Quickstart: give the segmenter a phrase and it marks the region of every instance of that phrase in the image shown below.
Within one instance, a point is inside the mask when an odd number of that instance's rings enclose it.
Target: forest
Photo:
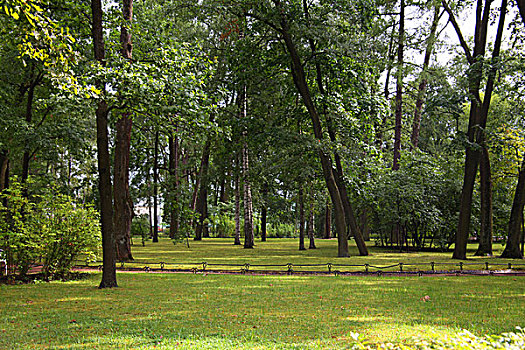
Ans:
[[[317,238],[337,238],[335,257],[349,257],[349,240],[355,242],[360,256],[368,256],[371,245],[405,251],[449,251],[453,259],[468,259],[467,244],[476,244],[478,256],[493,256],[493,243],[506,245],[501,257],[523,259],[525,187],[525,0],[385,0],[147,0],[139,1],[5,0],[0,2],[0,247],[6,254],[9,266],[22,273],[44,255],[46,273],[61,274],[80,253],[94,257],[102,246],[104,266],[101,288],[116,286],[115,262],[133,260],[132,242],[167,235],[177,244],[189,244],[212,237],[227,238],[241,249],[257,249],[256,240],[298,236],[298,250],[314,249]]]

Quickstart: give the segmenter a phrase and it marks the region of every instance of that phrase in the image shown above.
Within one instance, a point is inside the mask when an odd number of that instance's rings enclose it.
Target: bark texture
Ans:
[[[241,245],[240,236],[240,181],[238,171],[236,171],[235,176],[235,187],[234,191],[235,203],[235,232],[234,245]],[[237,160],[237,164],[238,166],[238,162]]]
[[[405,31],[404,27],[405,19],[405,0],[400,0],[400,18],[399,22],[398,45],[397,73],[396,96],[395,100],[396,104],[395,113],[394,150],[392,170],[399,170],[399,163],[401,147],[402,112],[403,113],[402,107],[403,101],[403,75],[404,53],[404,45]]]
[[[101,212],[101,226],[103,245],[103,267],[102,278],[99,288],[108,288],[117,287],[116,272],[116,259],[115,242],[113,232],[113,210],[111,190],[112,190],[109,148],[107,122],[108,107],[104,100],[100,100],[96,112],[97,138],[97,157],[99,177],[99,189]],[[104,46],[102,18],[103,13],[102,9],[101,0],[91,0],[92,20],[92,34],[95,58],[100,64],[104,64],[105,51]],[[104,82],[99,81],[97,84],[99,89],[104,90]]]
[[[196,212],[198,216],[194,240],[202,240],[203,235],[205,232],[205,220],[207,219],[208,175],[211,142],[207,140],[204,146],[201,160],[199,176],[199,188],[197,197],[196,208]]]
[[[298,195],[298,199],[299,219],[299,250],[306,250],[304,242],[305,241],[304,220],[305,222],[304,213],[304,197],[302,185],[299,189]]]
[[[428,81],[428,70],[430,63],[430,61],[436,39],[437,30],[440,17],[440,11],[441,7],[439,3],[435,3],[433,19],[428,39],[427,41],[424,59],[416,103],[413,122],[411,138],[411,148],[418,148],[420,131],[421,117],[423,105],[425,100]]]
[[[488,150],[484,144],[483,147],[480,162],[480,181],[481,189],[480,187],[481,201],[481,215],[480,219],[481,223],[478,248],[475,254],[477,256],[492,256],[493,218],[492,191],[492,183],[490,161]]]
[[[7,186],[6,175],[8,174],[9,160],[9,154],[7,150],[1,150],[0,153],[0,192],[1,192],[8,187]]]
[[[323,234],[324,239],[331,239],[332,237],[332,230],[331,226],[332,222],[332,213],[330,203],[326,203],[325,214],[324,232],[324,236]]]
[[[129,189],[129,170],[130,148],[132,124],[132,118],[130,113],[123,113],[118,120],[116,124],[115,150],[114,159],[114,189],[113,193],[114,197],[114,230],[117,254],[117,260],[122,261],[133,260],[131,249],[131,224],[133,216],[133,204]],[[132,60],[132,44],[130,28],[133,17],[133,0],[123,0],[122,10],[123,22],[121,26],[120,42],[121,46],[121,54],[125,60]]]
[[[249,171],[249,154],[247,144],[248,143],[244,142],[242,155],[243,161],[242,160],[243,170],[243,177],[244,219],[244,248],[253,248],[254,246],[253,216],[253,208],[252,199],[250,178]]]
[[[506,245],[501,257],[504,258],[510,258],[523,259],[523,253],[520,249],[520,226],[523,220],[523,214],[525,203],[525,158],[524,156],[519,174],[518,181],[514,196],[508,228],[508,236]]]
[[[179,213],[178,208],[179,192],[179,181],[178,177],[179,159],[179,146],[178,137],[171,135],[168,142],[169,144],[169,165],[170,183],[171,187],[170,192],[170,238],[173,239],[178,236],[179,232]]]
[[[309,210],[308,229],[309,245],[309,249],[316,249],[314,233],[314,218],[315,220],[314,213],[314,206],[313,191],[311,191],[310,194],[310,206]]]

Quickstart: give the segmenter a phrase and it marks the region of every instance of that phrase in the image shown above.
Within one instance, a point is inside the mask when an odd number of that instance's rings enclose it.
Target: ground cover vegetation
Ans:
[[[122,273],[118,275],[120,288],[97,290],[94,285],[101,275],[97,273],[78,281],[12,286],[0,285],[3,300],[0,309],[3,316],[0,322],[0,347],[5,348],[113,348],[148,349],[153,348],[232,349],[236,348],[285,349],[308,348],[312,349],[349,348],[358,343],[390,343],[416,347],[417,342],[453,339],[460,329],[468,329],[476,336],[514,331],[514,326],[524,319],[523,295],[525,291],[521,279],[494,277],[393,277],[275,276],[249,276]],[[459,343],[448,343],[448,349],[458,349]],[[481,349],[465,345],[465,349]]]
[[[468,260],[495,263],[522,261],[524,251],[525,161],[524,78],[525,3],[521,0],[360,0],[356,1],[242,0],[156,0],[140,1],[5,0],[0,2],[0,247],[8,265],[9,281],[27,274],[33,264],[42,264],[45,279],[65,278],[75,259],[103,260],[100,288],[117,287],[116,262],[151,259],[217,259],[300,262],[334,259],[379,262]],[[508,326],[491,329],[475,328],[475,333],[510,331]]]

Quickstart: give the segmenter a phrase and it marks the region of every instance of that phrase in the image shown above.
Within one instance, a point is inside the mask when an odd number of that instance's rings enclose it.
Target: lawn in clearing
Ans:
[[[152,262],[164,262],[166,268],[180,268],[201,267],[200,263],[205,261],[209,264],[229,264],[237,266],[209,266],[209,268],[230,269],[238,270],[245,264],[250,264],[250,270],[272,269],[286,272],[286,264],[291,263],[296,271],[305,270],[327,270],[327,263],[350,265],[361,265],[354,267],[336,267],[342,271],[364,271],[364,265],[385,266],[404,263],[404,271],[413,270],[431,270],[431,262],[436,262],[436,270],[459,270],[459,261],[451,259],[452,253],[422,252],[399,253],[399,251],[386,249],[373,246],[373,242],[368,242],[370,255],[364,257],[358,256],[358,251],[354,242],[350,241],[350,258],[337,258],[337,240],[316,240],[317,249],[312,250],[298,251],[298,239],[270,239],[266,242],[256,241],[256,249],[245,249],[241,246],[233,246],[233,239],[220,239],[214,238],[201,241],[189,241],[190,248],[186,247],[186,242],[174,244],[169,239],[161,238],[159,243],[146,242],[146,247],[136,244],[132,247],[133,255],[135,259],[134,263],[125,265],[131,267],[141,267],[146,266],[160,268],[159,264],[152,264]],[[474,257],[477,245],[471,244],[468,248],[469,261],[463,261],[465,270],[472,269],[481,270],[486,268],[485,262],[489,262],[489,268],[493,270],[506,269],[509,263],[513,264],[514,269],[525,269],[525,261],[487,257]],[[494,244],[494,253],[496,257],[502,252],[504,247],[500,244]],[[256,267],[252,265],[279,265],[279,267]],[[297,265],[315,265],[322,264],[318,267],[310,266],[301,268]],[[385,270],[386,271],[400,271],[398,267]],[[423,264],[416,267],[409,264]],[[369,271],[378,271],[372,267]]]
[[[513,331],[515,326],[525,326],[525,279],[521,277],[473,276],[375,277],[218,275],[192,274],[118,273],[119,288],[97,290],[100,274],[96,273],[81,281],[44,283],[25,285],[0,285],[0,349],[64,348],[83,349],[136,349],[170,348],[207,349],[303,349],[346,348],[351,342],[352,331],[374,342],[411,342],[413,337],[432,337],[432,332],[451,333],[461,329],[467,329],[479,335]]]
[[[192,274],[118,273],[119,289],[101,290],[96,289],[101,277],[99,273],[94,273],[81,281],[41,283],[26,285],[0,285],[0,349],[20,348],[133,349],[173,348],[190,349],[304,349],[347,348],[352,341],[353,333],[358,333],[372,343],[385,342],[411,343],[415,337],[432,338],[434,333],[451,334],[464,328],[478,335],[513,331],[516,326],[525,326],[525,276],[403,276],[399,277],[357,276],[279,276]],[[166,238],[158,243],[147,242],[145,247],[136,244],[132,250],[138,266],[164,261],[168,268],[203,262],[209,263],[294,265],[307,264],[368,264],[382,266],[403,262],[407,264],[458,263],[450,259],[450,253],[403,253],[370,247],[371,256],[360,258],[354,245],[350,247],[351,258],[336,258],[336,240],[317,240],[317,250],[298,251],[296,239],[271,239],[267,242],[257,242],[256,248],[248,250],[232,244],[231,239],[206,239],[201,242],[190,241],[190,248],[180,243],[175,245]],[[492,264],[523,263],[523,261],[473,257],[468,261],[478,263],[477,269],[483,268],[486,261]],[[503,247],[495,244],[496,254]],[[469,246],[472,255],[476,246]]]

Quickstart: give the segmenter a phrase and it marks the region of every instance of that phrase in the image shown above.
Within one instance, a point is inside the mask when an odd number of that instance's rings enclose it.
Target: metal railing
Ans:
[[[392,274],[396,275],[403,274],[409,275],[440,274],[501,275],[525,275],[525,263],[501,263],[479,262],[451,262],[405,263],[401,262],[389,265],[325,263],[313,264],[295,264],[291,263],[279,264],[222,263],[204,261],[191,263],[185,262],[143,261],[124,261],[117,263],[117,270],[124,271],[169,272],[214,273],[247,274],[278,274],[351,275],[376,274],[374,275]],[[93,268],[102,269],[101,261],[76,264],[76,268]]]

